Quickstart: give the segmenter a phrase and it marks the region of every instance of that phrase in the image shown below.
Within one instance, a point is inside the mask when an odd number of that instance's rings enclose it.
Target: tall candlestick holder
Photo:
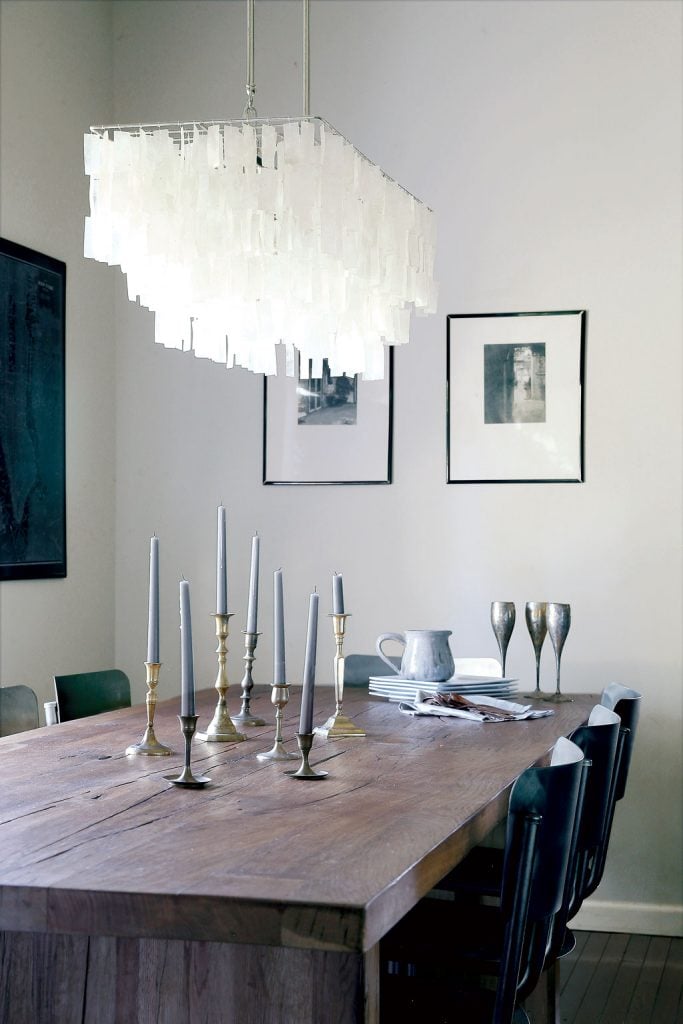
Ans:
[[[346,626],[346,619],[351,615],[344,613],[330,613],[329,617],[333,620],[333,625],[336,648],[333,665],[336,709],[334,714],[322,725],[314,730],[317,734],[327,738],[348,737],[363,737],[367,734],[363,729],[352,722],[343,712],[344,668],[343,646]]]
[[[167,756],[171,754],[171,748],[159,742],[155,735],[153,722],[157,700],[156,688],[157,688],[161,663],[156,662],[145,662],[147,692],[146,696],[147,726],[140,742],[130,746],[126,749],[126,754],[153,756]]]
[[[317,771],[312,768],[309,763],[309,756],[314,737],[314,733],[297,733],[296,738],[302,758],[301,766],[296,770],[289,770],[283,773],[293,778],[302,779],[317,780],[322,779],[328,776],[328,771]]]
[[[196,729],[197,715],[178,715],[185,744],[184,763],[183,770],[179,776],[163,776],[167,781],[179,786],[185,786],[189,788],[200,788],[207,784],[211,781],[210,777],[201,775],[197,776],[193,775],[191,768],[191,750],[192,740]]]
[[[297,755],[286,750],[283,745],[282,729],[283,711],[289,700],[289,684],[272,684],[271,703],[276,707],[276,731],[274,744],[270,751],[256,755],[258,760],[279,762],[297,759]]]
[[[243,660],[245,664],[245,673],[241,683],[241,708],[239,713],[234,716],[234,721],[246,726],[262,726],[266,724],[264,719],[254,716],[250,710],[250,695],[253,687],[252,668],[255,657],[255,650],[260,633],[246,630],[242,632],[245,638],[245,654]]]
[[[218,670],[215,687],[218,692],[218,700],[214,715],[206,731],[197,734],[197,738],[209,742],[236,742],[246,740],[245,736],[236,729],[227,709],[226,694],[229,686],[226,666],[227,648],[227,639],[229,632],[229,620],[234,613],[214,613],[216,627],[215,631],[218,642],[216,653],[218,657]]]

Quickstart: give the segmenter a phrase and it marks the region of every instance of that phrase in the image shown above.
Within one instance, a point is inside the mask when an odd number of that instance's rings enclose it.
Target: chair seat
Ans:
[[[380,1015],[381,1024],[396,1024],[400,1021],[413,1021],[417,1024],[492,1024],[495,1007],[495,990],[482,987],[480,978],[473,975],[469,983],[464,975],[454,978],[452,974],[432,977],[408,977],[398,974],[384,973],[381,980]],[[529,1018],[521,1006],[517,1006],[511,1019],[513,1024],[529,1024]]]

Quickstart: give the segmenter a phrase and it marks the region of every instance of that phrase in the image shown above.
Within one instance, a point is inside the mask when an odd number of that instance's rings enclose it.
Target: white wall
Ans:
[[[109,4],[79,0],[3,0],[0,9],[0,235],[67,262],[66,359],[67,579],[0,582],[0,677],[2,684],[25,683],[36,689],[40,703],[53,697],[52,674],[112,666],[114,654],[114,412],[113,287],[105,268],[83,259],[83,221],[88,205],[87,180],[83,174],[82,137],[90,125],[111,118],[111,45]]]
[[[211,626],[215,505],[223,499],[230,515],[230,567],[236,627],[229,658],[236,708],[250,533],[257,527],[263,539],[261,638],[256,665],[258,682],[270,680],[270,571],[281,565],[285,571],[289,674],[295,681],[301,670],[306,596],[315,583],[329,605],[330,572],[343,569],[350,611],[348,650],[368,650],[383,629],[441,625],[452,627],[454,652],[495,653],[487,612],[492,598],[571,601],[574,625],[565,650],[565,688],[596,692],[614,678],[645,691],[645,705],[629,796],[618,813],[609,868],[599,899],[639,904],[636,912],[600,905],[597,924],[668,930],[681,928],[681,666],[680,7],[669,3],[326,2],[311,4],[312,107],[438,213],[440,315],[414,323],[412,344],[396,353],[394,483],[391,487],[274,488],[261,485],[262,399],[260,379],[154,346],[151,314],[127,303],[122,280],[117,283],[117,660],[142,683],[147,542],[154,529],[161,537],[163,570],[162,687],[177,690],[177,580],[182,572],[191,580],[198,676],[209,685],[215,676]],[[581,485],[446,486],[445,479],[445,318],[447,313],[588,308],[585,484]],[[114,12],[116,118],[122,121],[238,116],[244,103],[245,12],[243,3],[116,3]],[[262,116],[300,111],[300,3],[260,0],[256,7],[256,107]],[[509,667],[528,683],[532,670],[531,646],[521,622],[511,643]],[[331,634],[322,620],[319,681],[330,682]],[[551,679],[551,650],[543,656],[546,683]],[[321,716],[331,703],[318,697]]]
[[[111,479],[96,452],[111,452],[109,289],[116,293],[116,662],[131,674],[138,699],[143,697],[148,537],[156,530],[162,545],[162,693],[178,691],[177,581],[182,573],[192,582],[197,679],[212,684],[216,672],[212,632],[215,507],[221,499],[229,507],[231,600],[236,616],[230,655],[231,707],[236,708],[251,532],[263,537],[261,629],[255,677],[270,680],[270,577],[280,564],[285,571],[289,676],[295,682],[301,673],[307,595],[314,583],[328,601],[331,570],[343,569],[351,618],[347,650],[370,650],[379,631],[422,625],[451,627],[454,653],[496,653],[487,612],[491,599],[571,601],[574,621],[564,656],[564,687],[591,692],[618,678],[646,695],[629,791],[618,812],[606,879],[585,918],[592,926],[639,931],[681,932],[681,593],[681,8],[669,2],[396,2],[326,0],[312,5],[312,107],[438,213],[440,314],[414,323],[411,345],[396,353],[394,483],[391,487],[275,488],[261,485],[262,380],[154,346],[151,314],[128,303],[121,273],[77,260],[87,190],[81,175],[80,138],[62,148],[63,126],[104,120],[89,111],[107,97],[105,41],[85,47],[85,25],[102,24],[93,4],[47,4],[51,21],[45,26],[32,3],[3,3],[2,13],[22,56],[2,38],[2,233],[59,255],[68,245],[72,278],[86,282],[71,324],[85,376],[69,384],[89,406],[70,436],[70,556],[74,577],[62,584],[2,585],[3,682],[36,659],[35,643],[42,644],[41,667],[53,664],[50,647],[111,654],[111,619],[104,581],[111,562]],[[581,485],[445,485],[445,320],[447,313],[588,308],[586,436],[586,482]],[[114,121],[175,120],[240,114],[244,101],[245,4],[235,2],[117,2],[113,5]],[[256,7],[256,102],[260,115],[297,113],[300,100],[300,5],[297,0],[260,0]],[[7,81],[30,88],[33,72],[41,80],[46,126],[59,122],[58,163],[8,193],[5,164],[35,175],[33,117],[39,105],[6,93]],[[508,667],[528,684],[532,671],[531,645],[520,620],[511,644]],[[35,42],[57,32],[56,50],[74,63],[43,72]],[[329,681],[332,643],[325,619],[320,635],[319,682]],[[27,126],[22,149],[6,158],[9,117]],[[74,583],[81,592],[66,604],[40,594]],[[57,210],[47,185],[56,179],[72,198]],[[36,601],[43,625],[56,619],[60,638],[35,630]],[[21,217],[25,190],[44,218]],[[549,647],[543,665],[546,683],[553,674]],[[98,322],[97,349],[86,346]],[[319,715],[330,709],[320,695]]]

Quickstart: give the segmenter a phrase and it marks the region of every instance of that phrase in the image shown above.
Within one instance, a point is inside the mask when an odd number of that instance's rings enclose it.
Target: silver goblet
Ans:
[[[535,654],[536,672],[536,687],[533,693],[523,695],[529,699],[545,699],[540,689],[540,662],[541,652],[547,631],[547,610],[548,606],[546,602],[527,602],[525,609],[526,624],[530,635]]]
[[[560,665],[563,648],[571,625],[571,613],[569,604],[550,602],[547,608],[547,621],[548,631],[555,654],[556,670],[556,692],[548,698],[556,702],[571,701],[571,697],[561,694],[560,689]]]
[[[506,658],[507,648],[514,628],[516,615],[514,603],[496,601],[491,603],[491,624],[499,647],[502,664],[502,677],[506,676]]]

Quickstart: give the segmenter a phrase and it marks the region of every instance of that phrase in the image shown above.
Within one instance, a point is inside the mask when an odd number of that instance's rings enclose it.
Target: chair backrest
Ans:
[[[616,683],[610,683],[601,693],[601,704],[619,715],[621,722],[622,741],[616,783],[615,801],[624,797],[640,712],[640,706],[642,694],[635,690]]]
[[[460,657],[454,659],[454,675],[467,675],[489,677],[502,677],[502,667],[500,662],[496,658],[482,657]]]
[[[367,686],[370,676],[385,676],[389,675],[387,666],[377,655],[351,654],[344,659],[344,686]],[[454,658],[454,671],[456,675],[468,675],[490,677],[500,677],[502,673],[501,664],[494,658],[473,658]],[[399,670],[401,663],[401,657],[390,657],[389,659]]]
[[[370,676],[385,676],[389,675],[388,667],[378,655],[352,654],[345,657],[344,662],[344,686],[367,686]],[[392,657],[388,659],[400,669],[401,657]]]
[[[640,712],[641,693],[617,683],[610,683],[601,693],[601,705],[617,714],[620,720],[619,737],[608,812],[608,820],[604,842],[602,843],[599,856],[593,859],[589,878],[583,883],[584,899],[591,895],[597,888],[603,877],[615,810],[616,802],[624,797]]]
[[[575,823],[584,758],[580,749],[569,740],[561,739],[556,742],[550,766],[525,770],[513,786],[509,804],[501,895],[501,910],[504,927],[503,953],[493,1022],[511,1020],[516,1001],[535,987],[541,975],[550,941],[554,916],[561,907]]]
[[[613,807],[613,782],[616,770],[620,724],[619,715],[598,704],[592,711],[587,724],[573,731],[570,739],[584,753],[584,763],[582,785],[562,904],[553,924],[553,936],[548,956],[550,962],[561,954],[564,945],[567,922],[577,913],[587,894],[594,865],[603,858],[603,848],[609,841]]]
[[[107,670],[58,676],[54,676],[55,690],[60,723],[108,711],[131,706],[131,696],[129,680],[125,673],[117,669]]]
[[[20,684],[6,687],[0,687],[0,736],[7,736],[37,728],[39,724],[38,704],[36,694],[30,687]]]

